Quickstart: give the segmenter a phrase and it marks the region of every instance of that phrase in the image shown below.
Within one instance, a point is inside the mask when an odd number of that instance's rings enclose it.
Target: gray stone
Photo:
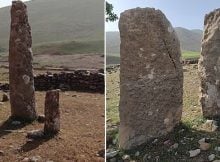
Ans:
[[[59,101],[59,90],[51,90],[46,92],[45,103],[45,117],[44,134],[47,135],[53,135],[57,134],[60,130],[60,118]]]
[[[127,10],[121,14],[119,25],[121,41],[120,51],[121,55],[120,70],[120,109],[119,107],[120,117],[119,142],[121,148],[126,149],[131,149],[151,140],[152,138],[156,138],[171,132],[176,125],[180,122],[182,111],[183,79],[183,71],[180,59],[181,54],[180,49],[180,44],[176,34],[171,24],[160,10],[156,10],[151,8],[137,8],[135,9]]]
[[[21,1],[13,1],[11,9],[11,27],[9,47],[9,73],[10,91],[10,95],[11,113],[12,118],[26,120],[35,120],[37,116],[35,109],[35,96],[34,83],[33,66],[32,64],[33,60],[33,56],[31,48],[32,46],[31,28],[28,22],[27,9],[26,5]]]
[[[191,150],[189,151],[190,155],[191,158],[196,156],[200,154],[201,152],[201,150],[199,149],[195,149],[197,150]]]
[[[200,100],[204,117],[208,118],[212,118],[220,115],[220,46],[219,48],[220,40],[220,34],[219,30],[220,26],[220,9],[217,9],[210,13],[205,16],[203,37],[202,42],[202,48],[201,55],[199,61],[198,67],[199,71],[199,75],[201,80],[201,87]]]

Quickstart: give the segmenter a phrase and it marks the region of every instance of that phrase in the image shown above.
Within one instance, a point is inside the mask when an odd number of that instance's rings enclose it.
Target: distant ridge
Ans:
[[[104,22],[103,24],[104,16],[104,4],[103,0],[84,0],[80,1],[70,0],[33,0],[29,2],[26,2],[28,9],[29,18],[32,29],[33,43],[34,45],[54,42],[71,41],[77,40],[84,41],[89,41],[104,40]],[[0,28],[0,52],[4,48],[8,49],[8,44],[10,25],[10,7],[4,7],[0,9],[0,21],[1,19]]]
[[[181,46],[181,49],[184,51],[192,51],[199,52],[201,48],[202,30],[196,29],[190,30],[180,27],[176,27],[175,30],[179,38]],[[107,55],[114,55],[119,54],[120,48],[120,39],[119,32],[115,31],[117,32],[112,31],[114,32],[107,32],[106,35],[106,47]]]

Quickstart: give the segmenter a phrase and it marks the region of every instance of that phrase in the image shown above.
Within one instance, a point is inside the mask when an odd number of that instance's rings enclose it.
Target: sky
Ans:
[[[11,1],[13,0],[0,0],[0,8],[5,7],[11,5]],[[29,1],[27,0],[21,0],[24,1]]]
[[[217,8],[220,8],[220,0],[106,0],[110,3],[114,5],[114,11],[119,17],[121,12],[128,9],[139,7],[143,8],[148,7],[152,7],[158,9],[160,9],[166,16],[174,27],[183,27],[189,29],[203,29],[204,19],[205,15],[210,12]],[[114,22],[106,23],[106,31],[118,31],[118,21]]]

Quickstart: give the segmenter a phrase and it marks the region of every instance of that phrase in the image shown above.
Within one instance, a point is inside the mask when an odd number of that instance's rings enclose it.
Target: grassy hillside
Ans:
[[[72,41],[87,41],[85,42],[92,41],[103,40],[104,30],[104,8],[104,4],[103,0],[85,0],[81,1],[61,0],[33,0],[26,3],[28,7],[29,20],[32,28],[33,44],[35,46],[39,44],[49,43],[53,42]],[[0,8],[0,20],[5,23],[0,23],[0,50],[8,48],[8,42],[10,26],[10,7]]]
[[[183,50],[183,58],[195,58],[199,57],[199,52],[201,48],[202,30],[197,29],[191,30],[190,30],[183,28],[178,27],[174,29],[176,30],[176,31],[180,41],[182,52]],[[120,44],[120,37],[119,32],[114,31],[112,32],[107,32],[106,35],[106,46],[107,58],[107,62],[118,62],[119,58]]]

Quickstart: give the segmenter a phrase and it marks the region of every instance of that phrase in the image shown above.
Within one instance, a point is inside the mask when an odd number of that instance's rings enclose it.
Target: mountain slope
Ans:
[[[104,4],[103,0],[85,0],[81,1],[69,0],[33,0],[26,3],[28,7],[28,12],[30,24],[32,28],[33,45],[42,44],[50,42],[73,41],[78,40],[83,41],[104,40],[104,22],[103,24],[104,17]],[[10,25],[10,7],[6,7],[4,8],[0,8],[0,21],[1,19],[0,28],[0,48],[8,48],[8,44]]]
[[[202,31],[202,30],[197,29],[193,30],[189,30],[184,28],[177,27],[175,29],[179,38],[181,46],[181,49],[184,51],[194,51],[199,52],[201,47]],[[119,55],[120,47],[120,39],[119,32],[107,32],[106,35],[106,47],[107,55],[110,55],[114,57],[118,55]]]

